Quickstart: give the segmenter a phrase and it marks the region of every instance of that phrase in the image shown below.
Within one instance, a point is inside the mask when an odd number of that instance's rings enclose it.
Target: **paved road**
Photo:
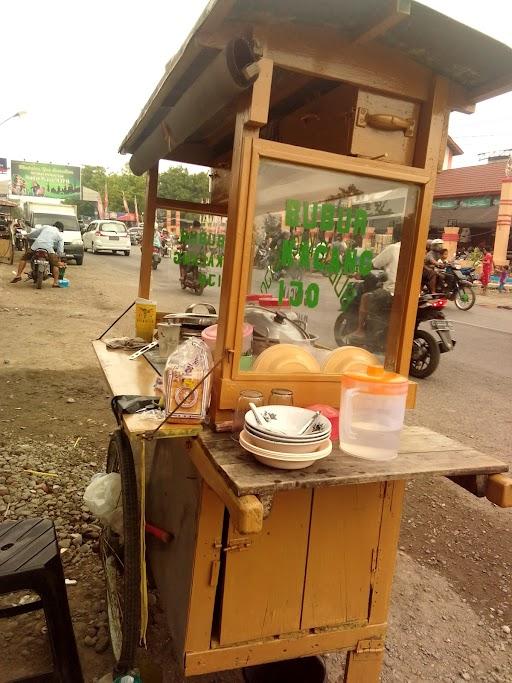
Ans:
[[[484,450],[493,447],[512,461],[512,415],[509,407],[512,391],[512,310],[497,309],[493,304],[496,295],[489,295],[488,299],[479,296],[479,303],[469,312],[460,312],[450,303],[447,308],[447,317],[453,321],[457,345],[454,351],[442,356],[439,369],[431,378],[421,381],[417,410],[408,412],[408,421],[420,423]],[[152,275],[152,296],[158,301],[160,309],[181,310],[187,305],[202,300],[218,305],[220,288],[207,288],[200,298],[188,291],[184,292],[179,288],[177,266],[169,260],[164,260]],[[109,268],[119,274],[119,285],[126,288],[128,298],[136,296],[140,255],[134,251],[130,257],[87,254],[83,267],[96,269],[99,280]],[[333,316],[329,313],[323,323],[325,330],[331,329]],[[512,303],[512,297],[503,295],[503,303]]]

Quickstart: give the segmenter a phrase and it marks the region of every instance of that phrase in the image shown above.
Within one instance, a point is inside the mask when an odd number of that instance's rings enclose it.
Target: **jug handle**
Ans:
[[[355,389],[347,389],[345,392],[345,396],[347,400],[347,405],[343,407],[343,411],[340,416],[340,419],[346,420],[345,424],[347,425],[347,431],[349,431],[351,437],[353,437],[353,433],[351,428],[352,420],[352,415],[351,400],[355,395],[359,394],[364,393],[359,390],[354,388]]]

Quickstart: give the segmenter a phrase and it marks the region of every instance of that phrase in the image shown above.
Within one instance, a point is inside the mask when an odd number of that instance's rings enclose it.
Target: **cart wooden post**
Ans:
[[[151,245],[156,207],[227,217],[216,353],[222,361],[215,376],[210,426],[196,437],[168,424],[154,448],[147,491],[147,520],[173,534],[168,545],[148,538],[148,556],[170,627],[175,654],[187,676],[343,649],[348,651],[345,681],[371,683],[379,680],[406,481],[424,475],[450,476],[462,485],[482,491],[498,504],[510,505],[512,486],[503,463],[419,426],[404,429],[399,458],[386,462],[356,460],[336,449],[326,460],[302,471],[271,470],[253,462],[230,436],[212,431],[231,418],[241,388],[256,388],[267,394],[276,384],[293,390],[296,404],[339,404],[340,371],[305,368],[286,374],[261,362],[264,352],[243,360],[243,331],[247,294],[274,292],[282,306],[287,299],[300,322],[324,330],[312,356],[326,352],[334,318],[346,324],[356,273],[365,278],[377,252],[389,244],[398,247],[399,258],[393,295],[384,298],[390,310],[379,355],[388,368],[408,373],[423,262],[439,158],[443,156],[450,110],[471,112],[475,102],[512,88],[512,50],[416,2],[301,0],[278,0],[257,2],[212,1],[175,58],[121,146],[135,174],[148,173],[143,245]],[[199,203],[157,196],[158,162],[161,158],[212,167],[211,201]],[[131,363],[123,352],[109,352],[100,341],[94,346],[113,391],[147,394],[151,371],[144,357]],[[271,236],[269,225],[274,229],[273,265],[258,273],[254,257],[256,247]],[[124,428],[134,441],[153,424],[143,416],[125,416]],[[149,297],[150,261],[143,253],[139,295]],[[290,275],[299,260],[302,276]],[[340,252],[335,242],[349,240]]]

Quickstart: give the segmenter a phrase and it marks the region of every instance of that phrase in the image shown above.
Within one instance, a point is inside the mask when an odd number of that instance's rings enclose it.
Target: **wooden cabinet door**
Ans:
[[[227,540],[220,629],[220,646],[296,631],[300,628],[302,601],[306,563],[312,491],[307,489],[279,492],[275,497],[270,515],[264,523],[262,532],[257,535],[243,536],[234,531],[231,523]]]

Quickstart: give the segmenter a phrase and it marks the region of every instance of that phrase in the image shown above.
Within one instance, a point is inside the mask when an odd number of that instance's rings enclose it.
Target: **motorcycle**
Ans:
[[[451,324],[445,319],[444,310],[448,300],[442,296],[422,293],[419,298],[414,332],[413,345],[409,373],[416,378],[426,378],[436,370],[440,361],[440,354],[453,350],[456,343],[451,337]],[[365,328],[365,337],[357,340],[357,344],[373,353],[384,353],[387,339],[389,316],[393,296],[382,288],[383,278],[372,273],[363,280],[355,283],[355,296],[346,311],[340,313],[334,324],[334,336],[338,346],[351,345],[350,336],[358,327],[359,310],[362,294],[371,291],[378,293],[376,312],[369,312]],[[420,324],[430,322],[431,332],[419,328]]]
[[[152,270],[156,270],[162,259],[161,253],[161,249],[159,247],[153,246],[152,259]]]
[[[196,294],[200,296],[203,292],[206,284],[207,278],[206,272],[201,269],[197,266],[186,265],[180,264],[180,283],[182,289],[191,289]]]
[[[472,287],[472,280],[468,276],[468,270],[472,279],[471,271],[474,272],[474,268],[464,269],[458,265],[447,264],[445,268],[437,269],[438,276],[437,281],[437,288],[441,294],[449,300],[454,302],[456,307],[460,310],[467,311],[471,309],[475,303],[476,299],[475,293]]]
[[[43,281],[47,279],[51,274],[51,270],[48,251],[44,249],[37,249],[33,254],[31,258],[31,269],[30,276],[33,281],[36,288],[41,289]]]

